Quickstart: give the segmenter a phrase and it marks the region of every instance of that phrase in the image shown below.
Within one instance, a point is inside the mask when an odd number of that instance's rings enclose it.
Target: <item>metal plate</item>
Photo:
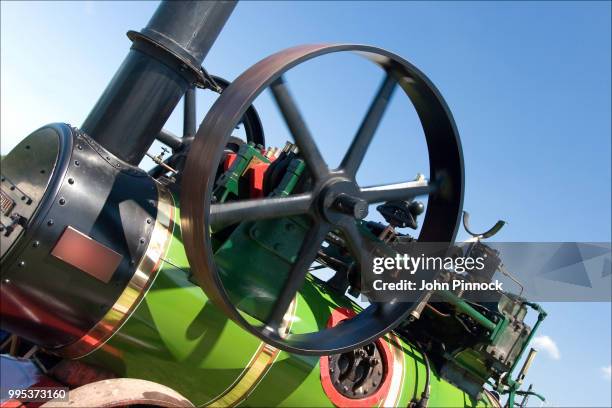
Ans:
[[[46,191],[55,169],[60,149],[60,139],[57,132],[50,128],[43,128],[33,133],[16,146],[2,161],[1,165],[0,188],[2,192],[2,211],[0,215],[1,230],[0,239],[0,258],[5,255],[23,233],[25,223],[31,220],[37,210]],[[20,223],[15,222],[16,214],[24,218]]]

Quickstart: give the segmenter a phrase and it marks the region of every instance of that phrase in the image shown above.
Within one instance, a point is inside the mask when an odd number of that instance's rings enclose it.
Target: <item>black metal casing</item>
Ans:
[[[53,132],[57,138],[58,153],[53,172],[35,211],[23,231],[12,231],[20,234],[16,239],[4,237],[2,243],[11,246],[1,259],[1,279],[2,329],[18,334],[35,343],[49,348],[64,346],[80,338],[99,322],[118,298],[135,272],[139,261],[145,255],[157,214],[158,193],[155,181],[143,171],[120,160],[83,133],[64,124],[52,124],[39,129],[29,136],[3,160],[2,174],[11,179],[10,159],[28,145],[30,153],[37,146],[36,139]],[[50,254],[68,226],[120,256],[120,261],[107,283]],[[30,164],[38,172],[34,158]]]

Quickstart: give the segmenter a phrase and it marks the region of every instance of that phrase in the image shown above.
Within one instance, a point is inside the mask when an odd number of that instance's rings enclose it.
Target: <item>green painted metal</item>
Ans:
[[[496,328],[496,324],[483,315],[467,303],[466,301],[459,298],[450,291],[440,291],[439,294],[448,302],[453,304],[457,309],[473,318],[477,322],[485,328],[491,332],[494,332]]]
[[[177,207],[173,238],[155,281],[144,299],[124,325],[102,348],[83,358],[86,362],[112,371],[120,376],[147,379],[173,388],[188,398],[196,405],[205,405],[232,387],[262,343],[223,315],[207,298],[203,291],[189,279],[190,269],[181,240]],[[280,352],[266,374],[243,402],[242,406],[333,406],[321,386],[319,358]],[[348,299],[327,289],[315,277],[309,277],[298,297],[296,316],[292,329],[294,333],[313,331],[325,326],[333,309],[340,307],[360,308]],[[413,398],[419,398],[425,386],[426,370],[422,354],[402,339],[400,346],[404,362],[404,372],[398,406],[407,406]],[[473,401],[467,394],[443,380],[432,370],[430,382],[430,406],[480,406],[491,405],[489,400]]]
[[[239,195],[240,179],[252,161],[256,160],[263,163],[270,163],[270,160],[261,153],[254,145],[254,143],[252,143],[241,145],[233,162],[227,172],[224,172],[220,177],[215,186],[214,195],[222,202],[226,200],[230,195],[237,196]]]

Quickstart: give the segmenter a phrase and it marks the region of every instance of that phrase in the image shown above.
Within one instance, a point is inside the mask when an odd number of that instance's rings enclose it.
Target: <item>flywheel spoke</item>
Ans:
[[[340,167],[347,174],[354,177],[365,156],[369,146],[385,112],[397,83],[393,77],[387,74],[372,102],[346,154],[341,163]]]
[[[282,76],[272,83],[270,87],[273,96],[292,135],[299,149],[300,154],[304,159],[310,171],[316,179],[321,179],[329,172],[328,167],[323,158],[304,120],[301,115],[295,102]]]
[[[351,253],[359,265],[361,274],[366,274],[372,270],[368,271],[372,264],[372,257],[375,250],[375,244],[362,235],[356,223],[352,220],[348,220],[342,223],[341,228],[344,234]]]
[[[361,197],[370,204],[375,203],[398,200],[408,200],[417,196],[430,194],[437,189],[435,184],[431,184],[426,180],[420,181],[413,181],[401,183],[364,187],[360,189]]]
[[[316,220],[314,224],[306,235],[293,265],[281,291],[273,306],[266,323],[269,328],[276,330],[281,326],[284,316],[291,302],[302,286],[311,265],[314,261],[324,239],[329,230],[329,226]]]
[[[305,194],[298,194],[285,197],[272,197],[260,199],[252,199],[228,202],[227,203],[211,204],[210,209],[210,226],[215,230],[240,222],[298,215],[307,213],[312,203],[312,196],[307,193]]]

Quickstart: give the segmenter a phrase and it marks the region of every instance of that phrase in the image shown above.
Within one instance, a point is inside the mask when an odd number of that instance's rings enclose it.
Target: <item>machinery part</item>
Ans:
[[[168,146],[173,150],[173,154],[162,163],[160,163],[147,172],[154,178],[158,178],[169,171],[169,168],[180,172],[184,166],[184,163],[195,133],[196,112],[195,89],[190,87],[185,94],[184,99],[184,115],[183,138],[179,138],[163,128],[155,139]],[[254,106],[250,106],[238,124],[243,126],[246,141],[259,145],[265,146],[265,138],[263,128],[258,114]],[[215,84],[220,93],[229,86],[230,82],[223,78],[218,76],[210,75],[211,79]],[[231,137],[227,145],[232,149],[241,139],[235,137]]]
[[[506,222],[502,220],[498,220],[495,225],[488,230],[482,233],[477,233],[473,232],[470,228],[469,222],[470,216],[468,212],[464,210],[463,215],[463,222],[464,228],[473,238],[480,239],[486,239],[491,237],[498,233],[501,229],[506,223]]]
[[[389,224],[394,227],[417,229],[418,225],[417,221],[417,217],[424,212],[424,206],[422,202],[418,201],[408,201],[400,200],[398,201],[391,201],[377,207],[377,209]]]
[[[41,406],[45,408],[90,407],[97,407],[104,408],[134,406],[173,407],[195,407],[190,401],[174,390],[164,385],[141,379],[125,378],[116,378],[90,383],[69,391],[69,401],[49,401]]]
[[[82,125],[82,130],[119,158],[131,164],[138,164],[186,91],[195,84],[203,84],[205,78],[200,65],[237,4],[232,1],[163,1],[146,27],[139,33],[131,31],[127,34],[134,44],[123,63]]]
[[[8,248],[0,260],[2,321],[1,328],[48,349],[56,349],[77,344],[85,338],[87,346],[80,351],[87,352],[124,320],[139,299],[134,290],[142,291],[150,283],[168,235],[158,224],[162,217],[158,210],[166,202],[164,190],[143,171],[117,159],[85,134],[64,124],[54,124],[39,128],[7,155],[2,164],[2,177],[15,183],[15,191],[24,191],[32,200],[29,211],[22,214],[28,218],[21,229],[1,238],[3,247]],[[104,328],[104,335],[87,337],[98,325]],[[8,184],[2,183],[3,192]],[[15,205],[11,211],[21,209]]]
[[[322,386],[327,395],[336,406],[366,407],[377,406],[386,399],[390,391],[392,380],[394,376],[394,357],[389,345],[386,340],[378,339],[376,341],[346,352],[329,356],[322,356],[320,360]],[[334,327],[347,319],[356,315],[352,309],[340,308],[333,311],[328,321],[327,327]]]
[[[338,210],[336,206],[338,195],[344,194],[358,201],[373,203],[412,198],[419,195],[429,194],[428,206],[419,239],[434,242],[452,242],[455,237],[461,212],[463,193],[463,161],[459,137],[451,113],[433,84],[417,69],[399,56],[378,48],[360,45],[304,45],[284,50],[261,61],[246,71],[231,84],[212,107],[197,133],[187,159],[181,191],[182,214],[181,221],[184,240],[193,275],[211,299],[226,315],[268,343],[287,351],[305,354],[331,354],[340,353],[370,343],[400,323],[410,312],[409,305],[399,303],[373,304],[355,317],[336,327],[303,334],[289,334],[285,339],[280,336],[278,328],[289,304],[299,290],[328,232],[339,228],[347,237],[352,254],[363,270],[369,266],[372,248],[370,240],[362,236],[354,216]],[[298,64],[325,54],[347,51],[354,52],[373,61],[386,71],[386,77],[339,169],[329,170],[320,153],[282,79],[284,73]],[[305,193],[211,205],[212,193],[218,163],[221,159],[225,145],[234,127],[257,96],[269,86],[313,179],[311,191]],[[290,273],[267,319],[260,325],[254,326],[236,309],[222,283],[214,257],[210,233],[211,229],[240,222],[299,215],[305,215],[312,222]],[[360,188],[355,181],[355,176],[396,84],[410,97],[421,120],[427,142],[432,182],[420,181]]]

